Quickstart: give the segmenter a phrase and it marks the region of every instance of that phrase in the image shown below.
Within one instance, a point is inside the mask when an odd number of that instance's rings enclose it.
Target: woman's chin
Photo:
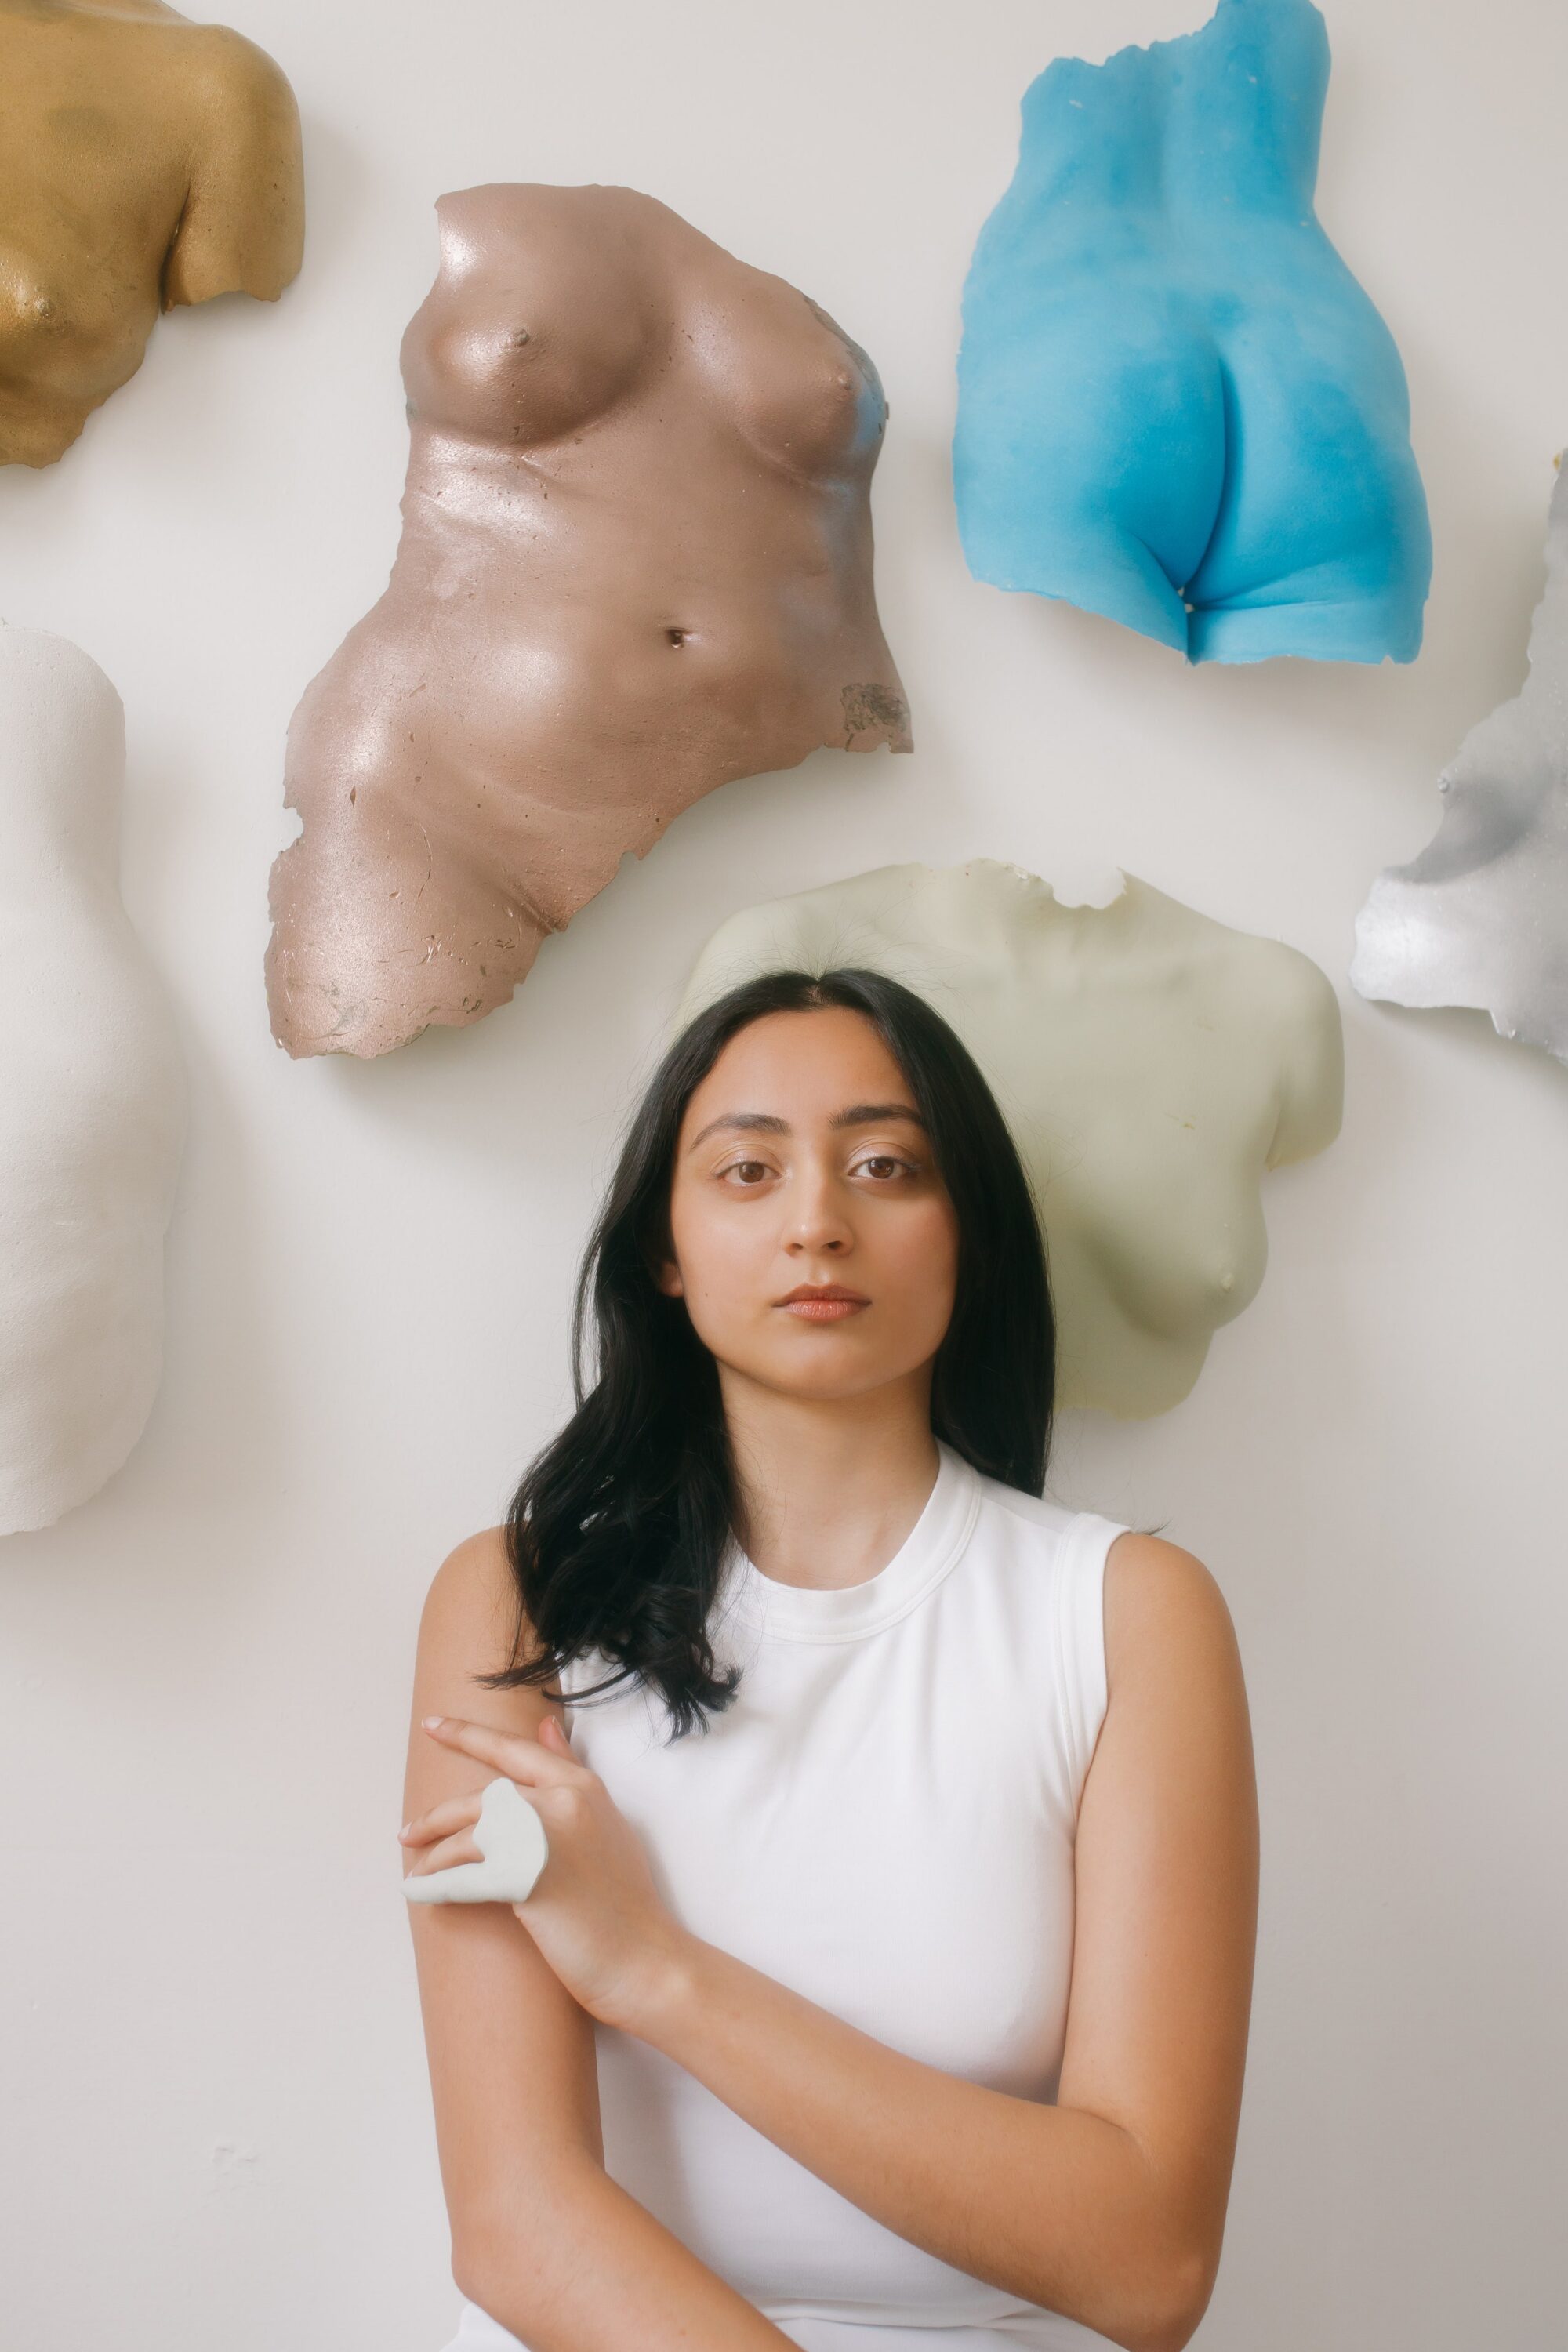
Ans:
[[[844,1334],[828,1329],[811,1336],[805,1343],[763,1360],[721,1363],[731,1374],[775,1394],[803,1401],[832,1402],[860,1397],[909,1380],[911,1368],[900,1362],[889,1364],[847,1342]]]

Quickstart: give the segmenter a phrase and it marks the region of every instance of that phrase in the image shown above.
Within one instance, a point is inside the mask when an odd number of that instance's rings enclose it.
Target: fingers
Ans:
[[[398,1833],[399,1841],[409,1846],[421,1846],[437,1838],[453,1834],[478,1822],[482,1801],[482,1791],[476,1791],[445,1801],[405,1823]]]
[[[470,1834],[460,1832],[443,1838],[417,1856],[407,1876],[425,1875],[462,1864],[483,1862],[484,1858],[477,1843]]]
[[[536,1739],[458,1718],[429,1717],[422,1719],[422,1728],[441,1744],[491,1766],[499,1772],[524,1786],[560,1787],[587,1776],[586,1769],[568,1753],[548,1748]]]

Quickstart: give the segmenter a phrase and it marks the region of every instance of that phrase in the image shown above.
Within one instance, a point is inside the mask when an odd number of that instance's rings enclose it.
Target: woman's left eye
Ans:
[[[874,1174],[880,1181],[889,1176],[908,1170],[909,1163],[893,1155],[872,1155],[856,1165],[860,1171]]]

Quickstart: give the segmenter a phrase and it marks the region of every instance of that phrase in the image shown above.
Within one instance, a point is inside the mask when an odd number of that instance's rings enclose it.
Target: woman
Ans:
[[[771,974],[732,991],[675,1041],[635,1118],[582,1272],[575,1344],[593,1308],[597,1380],[521,1482],[509,1524],[463,1543],[436,1574],[420,1628],[404,1846],[421,1873],[475,1860],[479,1790],[497,1774],[520,1783],[545,1822],[551,1857],[526,1903],[411,1907],[457,2284],[468,2298],[453,2352],[998,2352],[1110,2344],[1174,2352],[1196,2328],[1217,2270],[1242,2085],[1255,1939],[1258,1822],[1247,1712],[1233,1625],[1216,1583],[1196,1558],[1158,1538],[1045,1501],[1054,1341],[1045,1261],[1026,1177],[985,1081],[949,1027],[909,990],[867,971]]]

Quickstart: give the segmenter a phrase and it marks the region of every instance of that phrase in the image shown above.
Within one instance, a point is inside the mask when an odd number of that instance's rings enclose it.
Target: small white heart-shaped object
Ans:
[[[427,1904],[498,1902],[517,1903],[527,1899],[548,1859],[548,1844],[542,1818],[515,1782],[500,1777],[486,1785],[473,1834],[484,1858],[482,1862],[453,1865],[436,1872],[405,1875],[402,1887],[407,1901]]]

